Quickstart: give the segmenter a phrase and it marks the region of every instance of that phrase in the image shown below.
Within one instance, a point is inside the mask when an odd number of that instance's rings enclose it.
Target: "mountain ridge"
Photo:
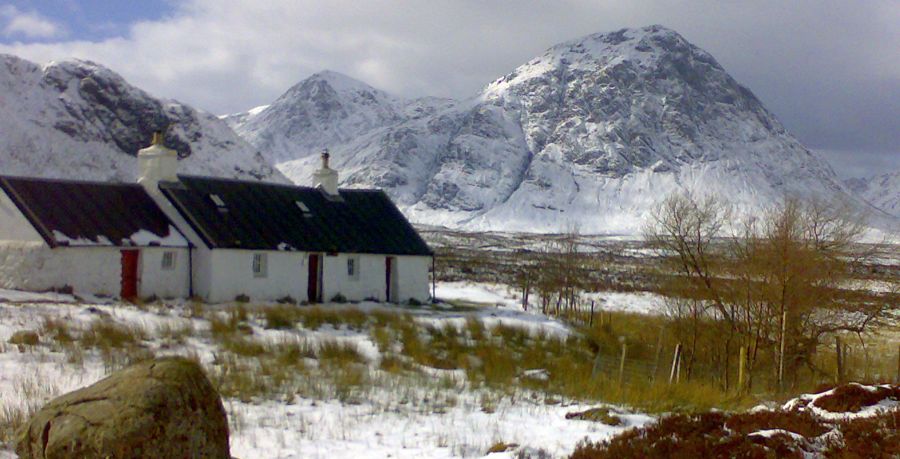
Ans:
[[[676,32],[659,25],[594,34],[559,44],[488,84],[474,96],[463,100],[413,101],[392,96],[354,79],[354,98],[338,90],[319,92],[319,100],[291,90],[323,79],[315,76],[299,83],[254,117],[278,121],[274,123],[234,123],[235,130],[244,136],[251,126],[256,137],[245,137],[260,148],[284,174],[297,183],[309,183],[319,149],[328,148],[341,173],[343,186],[384,188],[413,221],[470,229],[553,231],[576,225],[589,232],[635,233],[656,203],[668,193],[690,189],[727,195],[743,211],[763,210],[787,194],[824,195],[853,200],[830,166],[798,142],[750,91],[732,78],[710,54],[693,45]],[[287,107],[312,105],[319,111],[291,112]],[[275,154],[258,141],[285,146]],[[408,107],[421,103],[417,116],[410,116]],[[322,134],[337,131],[348,134],[345,139]]]
[[[0,54],[0,129],[4,134],[0,148],[0,158],[5,174],[37,176],[54,178],[75,177],[86,179],[131,182],[137,178],[137,150],[148,145],[153,130],[165,130],[165,143],[183,156],[181,167],[185,173],[285,182],[285,178],[268,164],[259,151],[234,133],[224,122],[212,115],[171,100],[158,99],[133,86],[112,70],[90,61],[73,59],[39,65],[12,55]]]

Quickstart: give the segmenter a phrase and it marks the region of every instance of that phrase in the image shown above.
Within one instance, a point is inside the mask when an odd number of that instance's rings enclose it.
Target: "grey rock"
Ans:
[[[225,411],[219,396],[197,363],[183,358],[167,358],[144,362],[114,373],[93,385],[64,395],[49,402],[34,415],[18,434],[16,453],[23,459],[95,459],[188,458],[230,459],[228,425]]]

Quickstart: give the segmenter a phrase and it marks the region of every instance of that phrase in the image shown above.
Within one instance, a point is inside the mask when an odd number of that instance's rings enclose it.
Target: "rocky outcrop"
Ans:
[[[91,386],[75,391],[52,400],[34,415],[18,435],[16,453],[23,459],[64,459],[185,458],[230,459],[227,416],[218,394],[197,363],[183,358],[168,358],[144,362],[117,372]]]

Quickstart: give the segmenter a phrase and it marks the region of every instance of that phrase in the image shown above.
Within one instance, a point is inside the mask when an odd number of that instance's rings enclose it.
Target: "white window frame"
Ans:
[[[161,270],[166,271],[171,271],[176,268],[177,260],[177,251],[164,251],[161,258]]]
[[[218,194],[210,194],[209,196],[210,198],[217,207],[226,207],[226,204]]]
[[[254,278],[266,278],[268,270],[267,253],[254,253],[252,257],[251,264],[251,270]]]
[[[354,280],[359,280],[359,275],[360,267],[359,258],[354,256],[347,257],[347,275],[349,279]]]

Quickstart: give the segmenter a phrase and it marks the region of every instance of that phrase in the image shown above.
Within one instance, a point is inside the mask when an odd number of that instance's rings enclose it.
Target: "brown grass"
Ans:
[[[664,417],[656,423],[637,429],[630,430],[610,440],[596,443],[581,442],[571,457],[577,459],[687,458],[702,457],[735,457],[760,458],[777,457],[798,458],[811,453],[822,454],[828,458],[900,458],[900,411],[896,409],[871,418],[832,422],[820,419],[806,411],[765,411],[733,414],[718,412],[691,414],[676,414]],[[852,411],[892,396],[900,387],[884,388],[878,401],[867,395],[873,393],[852,384],[838,387],[828,403],[832,409]],[[774,429],[783,430],[804,437],[800,439],[781,433],[768,436],[748,435],[755,432]],[[825,434],[838,429],[839,435]]]

